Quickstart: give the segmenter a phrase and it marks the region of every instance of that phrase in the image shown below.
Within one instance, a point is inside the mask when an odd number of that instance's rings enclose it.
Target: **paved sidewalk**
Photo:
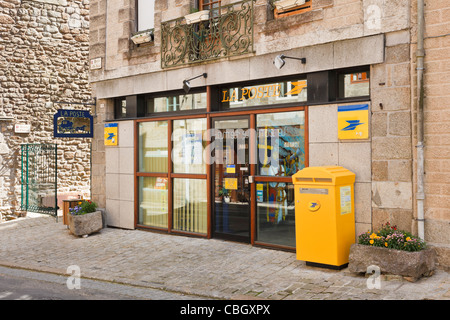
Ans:
[[[108,228],[86,238],[77,238],[71,235],[60,217],[58,224],[54,218],[43,215],[0,223],[0,265],[55,273],[66,275],[68,266],[75,265],[80,267],[82,277],[97,279],[203,296],[207,299],[219,299],[322,300],[326,299],[339,300],[400,300],[412,300],[429,299],[450,300],[450,278],[448,273],[438,269],[433,276],[412,283],[396,276],[382,276],[381,289],[368,289],[366,277],[349,273],[346,269],[337,271],[308,267],[301,261],[296,260],[295,253],[253,247],[249,245],[218,240],[210,240],[154,233],[137,230],[127,230]]]

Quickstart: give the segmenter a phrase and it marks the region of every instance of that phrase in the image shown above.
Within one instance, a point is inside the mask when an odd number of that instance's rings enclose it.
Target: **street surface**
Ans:
[[[0,300],[143,300],[183,300],[185,299],[194,300],[200,297],[168,292],[161,290],[133,286],[101,281],[73,277],[69,274],[65,276],[18,269],[8,268],[0,266]]]

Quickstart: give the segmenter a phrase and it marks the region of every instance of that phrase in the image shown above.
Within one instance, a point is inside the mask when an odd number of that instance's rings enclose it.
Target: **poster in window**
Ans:
[[[182,151],[181,156],[183,160],[183,164],[202,164],[203,151],[202,146],[202,133],[188,133],[183,135],[182,140]]]
[[[225,189],[232,190],[237,190],[237,178],[225,178],[224,181]]]

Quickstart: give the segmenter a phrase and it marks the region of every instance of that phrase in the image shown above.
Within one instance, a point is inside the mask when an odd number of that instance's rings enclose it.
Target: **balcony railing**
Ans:
[[[187,23],[184,17],[161,23],[161,33],[162,37],[161,46],[161,67],[166,68],[184,65],[233,56],[245,54],[253,52],[253,4],[254,0],[245,0],[240,2],[220,7],[211,12],[208,20],[190,24]]]

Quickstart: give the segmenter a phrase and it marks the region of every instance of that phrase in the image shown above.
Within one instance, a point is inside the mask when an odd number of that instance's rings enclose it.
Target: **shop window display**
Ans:
[[[291,247],[295,246],[295,217],[294,188],[292,184],[285,181],[279,181],[283,177],[289,177],[305,167],[305,119],[303,110],[294,112],[262,114],[257,115],[258,155],[259,159],[258,166],[258,172],[260,176],[271,177],[270,182],[257,182],[256,187],[257,217],[257,240],[261,242]]]

